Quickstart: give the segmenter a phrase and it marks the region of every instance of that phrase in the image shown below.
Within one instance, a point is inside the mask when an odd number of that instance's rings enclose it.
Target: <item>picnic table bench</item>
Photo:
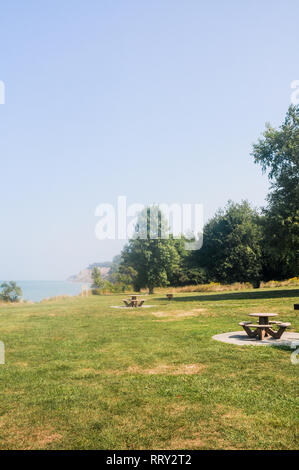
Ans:
[[[271,313],[253,313],[249,316],[259,317],[259,324],[252,323],[251,321],[243,321],[238,324],[242,326],[245,331],[250,338],[255,338],[262,341],[265,337],[271,336],[275,339],[279,339],[287,328],[292,324],[288,322],[274,321],[269,321],[269,317],[277,316],[277,314]],[[277,326],[279,330],[273,330],[272,326]],[[251,329],[254,328],[254,330]]]

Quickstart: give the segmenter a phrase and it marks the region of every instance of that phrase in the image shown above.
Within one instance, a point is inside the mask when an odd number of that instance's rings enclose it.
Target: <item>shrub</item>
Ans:
[[[11,281],[8,283],[6,282],[2,283],[0,287],[2,290],[0,293],[0,300],[4,301],[5,302],[19,302],[20,299],[22,295],[22,291],[20,287],[13,281]]]

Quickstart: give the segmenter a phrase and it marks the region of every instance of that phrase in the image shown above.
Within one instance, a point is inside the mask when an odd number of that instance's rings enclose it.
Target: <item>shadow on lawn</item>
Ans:
[[[299,297],[299,289],[295,289],[291,290],[277,290],[265,291],[259,290],[252,292],[238,292],[236,293],[228,292],[216,294],[199,294],[190,296],[178,297],[174,297],[171,302],[176,302],[197,301],[213,301],[236,300],[264,299],[278,298]]]

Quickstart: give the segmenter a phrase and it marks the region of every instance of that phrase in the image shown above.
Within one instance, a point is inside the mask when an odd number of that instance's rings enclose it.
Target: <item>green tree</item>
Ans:
[[[115,256],[114,257],[111,264],[110,270],[108,275],[108,279],[112,282],[114,281],[115,276],[119,269],[121,262],[121,256],[120,254]]]
[[[218,211],[214,217],[208,222],[204,228],[204,235],[203,248],[193,255],[199,264],[206,272],[207,277],[209,281],[213,281],[226,283],[239,282],[251,282],[255,285],[259,285],[262,271],[261,247],[262,233],[260,221],[260,217],[256,211],[251,208],[248,202],[244,201],[239,204],[234,203],[230,201],[224,211]]]
[[[206,280],[206,274],[204,269],[197,264],[194,260],[194,251],[186,250],[185,245],[186,240],[184,236],[180,237],[182,238],[172,240],[179,256],[179,261],[177,269],[174,270],[169,278],[169,283],[173,286],[195,285],[204,283]]]
[[[118,268],[118,270],[114,273],[113,278],[113,282],[118,286],[120,291],[126,291],[130,289],[134,286],[136,277],[137,277],[137,273],[133,267],[132,266],[128,266],[124,264],[121,264]]]
[[[2,290],[0,293],[0,300],[4,301],[5,302],[17,302],[19,301],[21,296],[22,296],[22,291],[20,287],[13,281],[8,282],[10,283],[5,282],[0,285],[0,287]]]
[[[139,215],[136,227],[136,234],[125,247],[122,252],[122,261],[121,266],[134,268],[134,289],[139,290],[144,287],[149,289],[149,293],[153,293],[155,287],[165,286],[169,284],[169,280],[174,272],[179,267],[179,255],[172,237],[164,238],[167,235],[168,229],[166,221],[163,215],[157,206],[153,206],[142,211]]]
[[[265,218],[263,222],[264,234],[263,250],[264,254],[264,271],[267,278],[283,278],[298,275],[299,231],[299,106],[290,106],[283,124],[277,129],[273,128],[270,124],[266,124],[266,129],[263,135],[253,147],[253,153],[254,161],[262,166],[263,172],[267,171],[271,185],[271,190],[268,196],[268,205],[264,210]]]
[[[92,270],[91,274],[92,280],[93,278],[92,288],[96,289],[97,288],[102,288],[104,284],[104,281],[103,281],[100,269],[98,267],[94,267]]]

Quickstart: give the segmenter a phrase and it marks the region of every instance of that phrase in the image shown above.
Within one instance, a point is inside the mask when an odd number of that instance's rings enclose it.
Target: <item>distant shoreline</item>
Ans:
[[[78,281],[78,282],[68,280],[66,281],[16,281],[17,285],[21,287],[23,295],[22,297],[24,301],[33,302],[39,302],[46,299],[63,296],[75,296],[80,295],[82,286],[88,286],[89,288],[90,283]]]

